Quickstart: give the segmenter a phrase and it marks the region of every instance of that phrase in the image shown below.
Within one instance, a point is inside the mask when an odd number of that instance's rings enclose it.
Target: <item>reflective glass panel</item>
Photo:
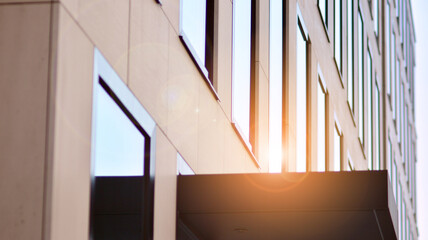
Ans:
[[[269,77],[270,75],[269,84],[269,152],[270,156],[269,163],[269,172],[281,172],[282,152],[282,79],[283,70],[282,66],[283,62],[282,47],[283,31],[282,20],[282,0],[270,0],[270,44],[269,55],[270,59],[269,64]]]
[[[250,127],[250,105],[251,61],[251,0],[233,0],[233,51],[232,74],[232,114],[233,120],[238,126],[242,136],[247,143],[249,143]]]
[[[185,34],[186,38],[190,41],[191,46],[196,54],[199,62],[205,65],[205,57],[206,19],[206,1],[202,0],[181,0],[181,12],[180,16],[181,22],[181,34]]]
[[[95,156],[94,176],[144,176],[144,145],[145,141],[144,137],[135,126],[103,88],[100,85],[97,94],[96,107],[95,140],[96,142],[94,148]]]
[[[352,112],[354,112],[354,58],[353,60],[354,54],[354,44],[353,39],[354,35],[353,26],[353,0],[348,0],[347,5],[347,25],[348,23],[347,30],[348,28],[347,37],[347,58],[348,56],[347,63],[347,78],[348,102]]]

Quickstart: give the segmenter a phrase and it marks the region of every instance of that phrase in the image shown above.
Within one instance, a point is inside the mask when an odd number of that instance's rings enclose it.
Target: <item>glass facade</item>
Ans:
[[[374,120],[375,124],[375,151],[375,163],[376,161],[375,168],[377,170],[381,170],[381,150],[380,146],[381,142],[380,137],[381,137],[380,132],[380,118],[381,114],[380,103],[380,92],[379,87],[376,82],[375,93],[375,97],[374,95],[375,101],[375,116]]]
[[[281,172],[282,166],[282,121],[283,97],[282,93],[283,85],[283,57],[282,53],[283,35],[283,21],[282,10],[283,8],[281,0],[270,0],[270,35],[269,42],[270,46],[269,53],[269,73],[270,77],[269,84],[269,160],[269,172]]]
[[[385,10],[385,50],[386,68],[385,72],[386,80],[386,90],[388,95],[391,95],[391,60],[390,56],[391,48],[391,28],[390,24],[391,20],[390,11],[390,6],[388,1],[386,1]]]
[[[367,86],[367,103],[368,107],[367,116],[368,127],[367,125],[368,133],[368,140],[367,144],[368,152],[367,150],[368,169],[371,170],[376,169],[373,160],[373,140],[374,142],[373,135],[373,122],[372,113],[373,115],[372,91],[373,87],[372,78],[373,73],[372,72],[372,57],[370,51],[368,51],[367,54]],[[360,133],[363,137],[363,135],[361,132],[362,127],[361,129],[360,127]]]
[[[373,19],[374,27],[374,31],[377,37],[379,30],[379,3],[378,1],[380,0],[372,0],[373,7],[372,5],[373,11]]]
[[[354,14],[353,13],[353,0],[348,0],[347,3],[347,58],[347,98],[349,106],[353,114],[354,112],[354,38],[354,31],[353,22],[354,24],[353,18]]]
[[[358,88],[359,96],[359,105],[358,107],[359,111],[358,118],[359,138],[362,145],[364,146],[364,127],[365,129],[364,122],[364,110],[365,112],[364,105],[364,55],[365,51],[364,46],[364,31],[362,15],[359,9],[358,16],[358,72],[359,90]]]
[[[181,12],[180,17],[181,35],[185,35],[194,51],[195,57],[200,62],[204,65],[205,63],[205,52],[206,30],[206,1],[200,0],[202,1],[186,0],[181,0]]]
[[[391,61],[392,65],[391,70],[391,77],[393,81],[393,82],[391,86],[391,90],[392,92],[391,97],[392,115],[392,119],[395,120],[396,120],[397,96],[397,90],[396,92],[397,86],[397,73],[396,75],[397,70],[396,57],[395,58],[396,48],[395,33],[393,32],[391,36],[392,37],[391,46]]]
[[[232,67],[232,119],[239,131],[243,139],[249,147],[251,147],[250,140],[250,99],[251,77],[251,1],[241,0],[233,1],[233,34]]]
[[[327,29],[328,27],[328,1],[326,0],[318,0],[318,6],[321,16],[322,19]]]
[[[340,74],[342,74],[342,0],[334,0],[334,57]]]

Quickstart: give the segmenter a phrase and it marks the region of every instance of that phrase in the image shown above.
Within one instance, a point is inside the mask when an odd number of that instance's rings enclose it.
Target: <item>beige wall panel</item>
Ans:
[[[59,1],[63,6],[71,15],[73,18],[78,19],[79,15],[79,8],[80,0],[59,0]]]
[[[285,28],[287,41],[286,40],[285,46],[286,50],[285,61],[287,63],[285,69],[286,78],[285,85],[286,93],[285,91],[286,101],[285,103],[286,107],[286,116],[284,120],[285,124],[285,133],[286,131],[285,143],[287,147],[283,154],[285,155],[285,167],[287,171],[295,171],[295,153],[296,143],[295,145],[296,138],[295,134],[296,124],[296,93],[296,55],[296,38],[297,28],[296,1],[285,1],[287,14],[285,14],[286,20],[288,23],[287,28]]]
[[[224,173],[241,173],[246,172],[244,168],[246,163],[245,149],[241,149],[243,145],[242,141],[238,137],[230,122],[224,122],[225,133],[224,137],[223,146],[222,148],[224,152]]]
[[[258,11],[258,17],[256,25],[257,42],[256,49],[257,49],[256,54],[256,61],[260,64],[262,69],[267,77],[269,76],[269,19],[270,21],[269,14],[269,1],[257,1]]]
[[[198,128],[199,100],[199,84],[204,81],[196,66],[191,59],[191,57],[171,26],[169,39],[168,80],[168,88],[167,92],[168,104],[168,112],[167,135],[182,156],[196,173],[197,171]]]
[[[162,4],[162,9],[164,13],[168,19],[172,27],[176,34],[179,34],[179,27],[180,7],[180,0],[161,0]]]
[[[177,171],[177,153],[175,149],[168,140],[161,130],[157,127],[156,132],[156,159],[155,190],[154,221],[154,240],[175,239],[176,215],[176,186],[177,179],[176,175]]]
[[[0,4],[7,3],[5,4],[10,3],[44,3],[52,1],[50,0],[0,0]]]
[[[217,46],[217,62],[214,63],[217,67],[215,75],[216,87],[220,100],[220,104],[228,119],[231,120],[231,110],[232,102],[231,103],[232,70],[232,4],[227,0],[219,0],[218,3],[218,15]]]
[[[53,149],[53,179],[51,229],[51,239],[88,239],[89,233],[89,210],[90,190],[91,136],[92,98],[93,74],[93,57],[94,47],[90,41],[64,9],[60,6],[59,13],[59,22],[57,64],[56,89],[55,109],[55,121]]]
[[[199,106],[198,131],[198,174],[209,173],[221,173],[223,170],[223,156],[222,152],[224,133],[224,121],[227,121],[218,103],[205,82],[201,81],[200,83]]]
[[[260,165],[262,172],[268,172],[269,168],[269,82],[267,77],[261,65],[262,64],[256,64],[257,68],[256,72],[258,77],[257,87],[257,94],[256,98],[257,104],[256,108],[257,110],[257,151],[255,155]]]
[[[166,131],[168,107],[168,52],[169,32],[170,30],[168,21],[158,4],[154,1],[131,0],[130,40],[129,63],[129,76],[128,85],[132,91],[162,129]]]
[[[91,40],[103,55],[125,83],[127,82],[128,47],[129,13],[129,0],[79,0],[79,15],[77,20]]]
[[[0,203],[0,239],[24,240],[29,239],[41,239],[42,231],[45,153],[47,109],[48,76],[50,12],[50,4],[33,4],[29,5],[0,5],[0,62],[0,190],[1,194]]]

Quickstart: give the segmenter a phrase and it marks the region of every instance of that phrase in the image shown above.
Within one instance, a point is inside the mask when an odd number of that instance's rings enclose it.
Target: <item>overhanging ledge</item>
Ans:
[[[255,239],[277,240],[288,239],[377,239],[396,239],[397,210],[387,171],[357,171],[353,172],[345,172],[266,174],[231,174],[178,176],[177,195],[177,208],[180,220],[202,240]],[[181,231],[179,225],[176,231]]]

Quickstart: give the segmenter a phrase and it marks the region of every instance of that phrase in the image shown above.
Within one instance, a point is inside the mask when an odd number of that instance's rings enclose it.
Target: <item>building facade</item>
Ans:
[[[414,117],[414,92],[415,38],[411,0],[291,0],[225,0],[203,1],[181,0],[81,0],[35,1],[2,0],[0,4],[0,159],[1,202],[0,239],[107,239],[102,234],[134,233],[145,239],[183,239],[176,230],[182,223],[176,217],[177,174],[267,173],[388,170],[398,214],[396,229],[397,239],[418,239],[415,171],[417,139]],[[122,186],[114,180],[126,176],[136,177],[127,184],[137,190],[121,192],[123,199],[138,199],[134,202],[118,203],[104,202],[110,188],[120,192]],[[125,212],[130,216],[121,220],[113,219],[113,215]]]

